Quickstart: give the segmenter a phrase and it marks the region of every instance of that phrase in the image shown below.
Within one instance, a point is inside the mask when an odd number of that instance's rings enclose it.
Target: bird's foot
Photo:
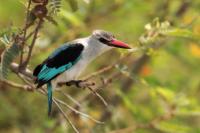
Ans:
[[[79,88],[85,88],[90,86],[94,86],[95,84],[96,83],[92,82],[81,80],[72,80],[68,82],[66,82],[67,87],[68,86],[70,86],[74,85]]]
[[[95,83],[90,81],[80,80],[70,80],[72,81],[64,82],[60,82],[59,81],[58,86],[62,87],[61,86],[65,85],[70,86],[74,85],[79,88],[85,88],[90,87],[95,85]]]

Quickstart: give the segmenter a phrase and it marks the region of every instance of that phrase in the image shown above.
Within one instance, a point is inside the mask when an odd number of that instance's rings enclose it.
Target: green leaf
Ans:
[[[57,26],[59,24],[55,21],[57,20],[54,20],[54,18],[50,16],[46,16],[46,19],[53,24]]]
[[[0,31],[0,37],[3,37],[5,35],[10,36],[8,35],[14,34],[19,31],[19,28],[13,27],[11,25],[11,27],[3,29]]]
[[[14,43],[14,44],[11,45],[11,46],[4,50],[4,51],[1,56],[2,62],[1,60],[0,73],[0,78],[2,79],[6,79],[9,71],[10,64],[12,63],[16,56],[18,56],[19,52],[20,52],[20,48],[19,45]]]
[[[3,37],[0,38],[0,40],[3,44],[7,46],[10,42],[10,41],[9,37],[5,34],[4,33]]]
[[[78,9],[78,5],[77,0],[67,0],[72,10],[72,11],[76,11]]]
[[[49,3],[51,11],[50,12],[54,14],[58,13],[60,11],[61,5],[61,1],[63,0],[50,0]]]

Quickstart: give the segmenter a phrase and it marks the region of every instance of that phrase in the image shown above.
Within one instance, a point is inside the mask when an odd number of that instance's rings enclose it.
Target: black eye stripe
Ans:
[[[99,38],[99,41],[105,44],[108,44],[109,42],[109,41],[103,38]]]

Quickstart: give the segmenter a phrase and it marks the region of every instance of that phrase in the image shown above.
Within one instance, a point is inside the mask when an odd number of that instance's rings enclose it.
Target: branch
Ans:
[[[95,119],[89,115],[84,113],[77,110],[71,106],[60,100],[56,98],[54,98],[54,100],[60,103],[61,104],[62,104],[77,114],[78,114],[91,120],[99,124],[104,124],[104,122],[99,121]]]
[[[101,100],[106,107],[108,106],[108,104],[104,98],[97,92],[95,91],[97,90],[95,90],[91,87],[88,86],[87,88],[96,96]]]
[[[35,79],[31,71],[32,70],[27,69],[27,68],[23,70],[18,71],[19,67],[19,64],[15,63],[12,63],[10,67],[13,72],[17,74],[20,73],[30,80],[34,80]]]
[[[44,20],[40,19],[37,26],[36,25],[35,33],[34,33],[32,42],[30,46],[27,58],[23,64],[22,63],[22,68],[26,68],[30,60],[32,53],[33,48],[36,40],[37,38],[37,36],[39,29],[41,26],[43,22],[43,21]]]
[[[70,85],[75,85],[76,87],[85,89],[86,87],[88,89],[102,101],[105,106],[109,105],[107,103],[101,95],[92,88],[93,85],[94,87],[95,83],[94,82],[90,82],[82,80],[71,80],[73,81],[65,82],[61,82],[57,84],[60,86],[65,85],[72,86]]]
[[[21,49],[20,62],[20,67],[22,64],[23,60],[23,56],[24,52],[23,54],[24,50],[25,41],[27,40],[25,40],[28,27],[29,27],[28,24],[28,22],[30,11],[31,0],[29,0],[27,8],[26,19],[25,26],[23,30],[24,31],[23,38],[24,42],[23,40]]]
[[[99,70],[88,75],[84,77],[83,76],[83,81],[86,81],[96,76],[108,71],[115,67],[117,64],[121,63],[121,62],[132,54],[132,53],[133,52],[129,53],[121,57],[121,58],[111,65],[105,67]]]
[[[13,87],[24,90],[29,91],[33,91],[34,90],[31,86],[27,85],[23,85],[19,84],[16,83],[8,80],[0,80],[0,82],[1,82],[11,87]]]
[[[53,101],[58,108],[60,112],[61,112],[64,117],[68,122],[74,130],[76,133],[79,133],[78,129],[77,129],[68,117],[65,113],[61,107],[54,98]]]
[[[107,87],[111,82],[112,84],[113,78],[113,77],[117,77],[113,79],[117,80],[118,79],[121,74],[121,73],[118,72],[112,75],[106,79],[103,80],[102,84],[94,89],[94,91],[96,91],[102,88],[103,88]],[[85,100],[89,98],[91,98],[90,93],[86,95],[83,95],[83,96],[78,99],[80,100],[76,100],[80,103]],[[75,104],[74,103],[73,108],[77,108],[79,106]],[[73,112],[68,113],[70,114]]]
[[[66,92],[60,91],[58,91],[70,100],[75,104],[78,106],[79,109],[81,106],[81,104],[71,96],[70,95],[65,93]]]

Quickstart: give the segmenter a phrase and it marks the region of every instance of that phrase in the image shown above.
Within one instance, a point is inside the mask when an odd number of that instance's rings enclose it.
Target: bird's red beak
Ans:
[[[114,39],[109,43],[114,47],[123,48],[127,49],[131,49],[131,47],[127,44],[123,42],[116,39]]]

